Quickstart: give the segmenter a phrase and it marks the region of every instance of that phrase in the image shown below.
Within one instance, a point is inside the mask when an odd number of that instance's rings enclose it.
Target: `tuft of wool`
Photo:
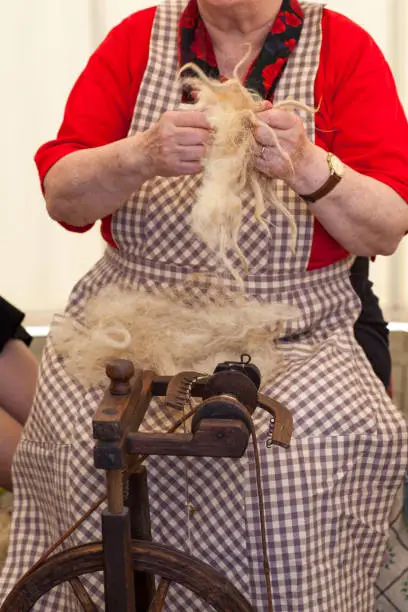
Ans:
[[[111,284],[89,301],[85,308],[83,321],[79,322],[67,316],[59,319],[52,331],[52,340],[56,352],[64,358],[67,373],[78,381],[86,388],[106,382],[105,367],[110,360],[116,358],[131,359],[136,369],[151,369],[160,375],[172,375],[184,370],[194,370],[204,373],[211,373],[217,363],[227,360],[239,360],[241,354],[248,353],[261,371],[264,383],[272,381],[283,368],[282,356],[276,345],[284,321],[297,317],[297,309],[286,304],[263,303],[246,298],[241,292],[231,293],[210,292],[199,301],[194,297],[194,293],[177,286],[158,296],[141,290],[125,290]]]
[[[262,110],[264,102],[258,94],[245,88],[238,77],[238,71],[251,49],[235,68],[233,76],[224,82],[208,78],[199,67],[191,63],[185,65],[181,72],[189,71],[197,76],[183,77],[183,84],[195,91],[196,101],[195,108],[203,111],[208,119],[214,131],[213,141],[204,162],[203,177],[191,215],[191,227],[198,237],[214,252],[240,285],[248,272],[247,261],[238,244],[239,235],[242,219],[242,199],[248,193],[252,199],[255,217],[270,237],[270,231],[262,216],[267,206],[272,205],[288,219],[292,232],[292,250],[295,250],[297,230],[295,219],[290,211],[276,197],[274,181],[254,168],[254,159],[259,149],[254,136],[254,129],[259,123],[256,113]],[[289,173],[293,172],[293,167],[290,157],[280,144],[273,129],[268,127],[278,150],[287,163]],[[284,108],[289,112],[296,108],[314,111],[291,99],[275,104],[275,108]],[[236,270],[228,259],[227,253],[230,248],[238,254],[242,263],[242,271]]]

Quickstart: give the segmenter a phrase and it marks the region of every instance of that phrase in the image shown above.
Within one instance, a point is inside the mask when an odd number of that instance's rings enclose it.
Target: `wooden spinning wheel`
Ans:
[[[93,419],[95,467],[106,471],[108,509],[102,515],[102,541],[69,549],[38,562],[17,584],[2,605],[0,612],[28,612],[42,596],[61,583],[69,582],[81,608],[86,612],[95,612],[99,610],[81,582],[81,576],[99,571],[104,571],[105,595],[105,611],[110,612],[159,612],[164,609],[169,586],[176,583],[189,590],[218,612],[253,612],[252,606],[229,580],[210,566],[178,550],[153,543],[151,539],[146,469],[140,464],[147,455],[197,456],[238,458],[244,454],[251,434],[252,423],[251,416],[257,405],[269,411],[274,419],[273,443],[288,447],[292,432],[292,416],[285,407],[259,393],[260,376],[256,367],[241,358],[241,362],[219,364],[213,375],[204,376],[194,372],[183,372],[173,377],[158,377],[151,371],[135,372],[130,361],[118,360],[106,367],[111,383]],[[153,396],[165,397],[168,406],[182,410],[189,396],[203,399],[194,412],[190,434],[180,434],[173,431],[166,433],[143,433],[138,431]],[[124,505],[124,473],[128,475],[128,502]],[[179,419],[178,426],[185,420]]]

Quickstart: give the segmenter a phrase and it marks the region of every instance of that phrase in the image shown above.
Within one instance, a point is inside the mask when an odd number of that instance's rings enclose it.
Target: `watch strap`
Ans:
[[[330,175],[326,182],[318,189],[311,194],[303,195],[299,194],[302,199],[309,203],[312,203],[322,198],[332,191],[334,188],[340,181],[342,177],[336,174],[330,174]]]

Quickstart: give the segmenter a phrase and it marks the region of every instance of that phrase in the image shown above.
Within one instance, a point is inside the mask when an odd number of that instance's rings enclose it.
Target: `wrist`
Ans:
[[[327,162],[327,151],[310,142],[301,158],[296,165],[294,175],[287,181],[289,186],[298,194],[305,194],[312,193],[325,183],[329,176],[329,170]]]
[[[151,155],[149,155],[149,149],[147,141],[148,137],[146,132],[142,133],[137,133],[118,142],[119,147],[118,152],[118,160],[117,167],[121,180],[133,182],[140,186],[140,183],[150,179],[155,175],[155,166]]]

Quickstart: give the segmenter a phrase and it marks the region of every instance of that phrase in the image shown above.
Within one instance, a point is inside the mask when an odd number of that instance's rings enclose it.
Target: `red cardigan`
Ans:
[[[394,80],[387,62],[375,42],[362,28],[338,13],[324,8],[322,22],[322,42],[320,62],[315,82],[315,105],[321,107],[316,116],[316,144],[334,153],[353,169],[389,185],[408,202],[408,124],[396,91]],[[67,154],[80,149],[104,145],[125,137],[130,127],[136,99],[148,58],[150,36],[156,7],[134,13],[113,29],[91,57],[86,67],[73,87],[66,106],[64,118],[56,139],[46,143],[38,151],[35,158],[41,181],[54,163]],[[348,254],[315,219],[313,240],[308,269],[320,268],[343,258]],[[111,232],[111,217],[106,217],[101,224],[102,237],[115,247]],[[72,231],[85,232],[90,226],[80,227],[64,226]]]

